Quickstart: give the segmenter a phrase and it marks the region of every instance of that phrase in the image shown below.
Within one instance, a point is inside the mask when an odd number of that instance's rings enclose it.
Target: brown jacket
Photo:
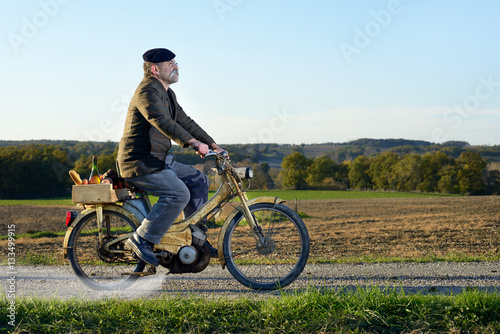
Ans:
[[[166,156],[172,145],[171,140],[184,147],[188,146],[187,141],[194,138],[210,146],[214,141],[199,125],[188,116],[177,102],[175,94],[170,87],[167,92],[159,80],[145,77],[136,90],[128,109],[123,136],[120,142],[117,159],[119,171],[122,177],[127,178],[150,174],[163,169]]]

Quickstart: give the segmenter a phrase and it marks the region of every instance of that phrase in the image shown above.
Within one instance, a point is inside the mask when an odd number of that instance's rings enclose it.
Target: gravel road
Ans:
[[[246,288],[237,282],[228,272],[215,265],[211,265],[204,271],[198,274],[166,275],[166,269],[161,268],[156,275],[141,278],[126,290],[117,292],[90,290],[77,279],[70,266],[31,266],[15,266],[15,274],[9,274],[10,270],[5,266],[1,266],[0,280],[1,288],[6,293],[14,288],[11,283],[15,281],[15,296],[56,297],[62,299],[99,299],[109,297],[115,297],[127,299],[160,297],[161,296],[188,296],[192,295],[217,298],[222,297],[232,298],[242,296],[256,298],[279,296],[280,292],[257,292]],[[307,265],[302,275],[291,285],[284,290],[292,292],[312,286],[324,289],[355,289],[356,287],[371,286],[403,288],[407,293],[438,293],[443,294],[458,293],[471,287],[493,292],[500,291],[500,262],[445,263],[441,262],[432,263],[389,263],[367,264],[333,264]]]

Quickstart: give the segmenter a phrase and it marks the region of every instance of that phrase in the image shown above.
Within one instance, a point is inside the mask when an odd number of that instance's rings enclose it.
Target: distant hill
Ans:
[[[401,155],[411,153],[423,154],[427,152],[434,152],[440,150],[456,159],[464,150],[472,150],[481,153],[481,156],[491,162],[500,161],[500,146],[472,146],[466,141],[451,141],[440,144],[420,140],[396,139],[380,139],[362,138],[342,143],[332,143],[302,144],[298,145],[269,143],[265,144],[220,144],[230,152],[235,161],[250,160],[254,163],[261,163],[266,162],[273,168],[280,169],[282,159],[291,153],[299,152],[310,158],[314,158],[326,155],[331,157],[338,163],[347,160],[352,160],[361,155],[372,156],[388,151],[394,152]],[[98,154],[104,148],[108,154],[119,147],[117,142],[83,142],[71,140],[36,140],[10,141],[0,140],[0,146],[14,146],[36,144],[42,144],[58,146],[65,149],[73,155],[78,154]],[[172,149],[173,153],[179,156],[178,160],[187,163],[192,163],[196,157],[191,150],[182,148],[176,145]]]
[[[344,145],[363,146],[370,147],[374,147],[382,149],[389,149],[394,147],[403,146],[416,146],[423,147],[430,146],[436,144],[426,141],[417,140],[397,139],[376,139],[362,138],[364,139],[359,139],[348,142]]]

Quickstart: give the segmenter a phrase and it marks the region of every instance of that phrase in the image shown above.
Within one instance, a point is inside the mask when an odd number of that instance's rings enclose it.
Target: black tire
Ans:
[[[144,261],[133,259],[131,251],[122,251],[127,238],[126,236],[135,231],[137,227],[134,222],[122,214],[118,212],[110,210],[103,210],[104,224],[104,229],[103,233],[107,243],[112,242],[111,250],[119,250],[121,253],[113,254],[106,251],[99,243],[97,220],[97,215],[95,211],[87,215],[80,220],[74,228],[70,235],[68,243],[68,257],[72,267],[79,279],[87,286],[93,289],[100,290],[122,290],[132,285],[139,276],[133,275],[122,275],[122,273],[135,272],[142,272],[145,267]],[[118,242],[112,243],[115,239],[123,239]]]
[[[268,242],[268,247],[259,247],[257,242],[244,216],[240,211],[229,224],[224,236],[223,249],[226,264],[229,271],[238,281],[249,288],[263,290],[273,290],[285,287],[294,281],[302,272],[306,264],[309,255],[310,243],[308,232],[301,218],[290,208],[281,204],[276,205],[271,203],[260,203],[249,206],[250,210],[259,222],[264,236]]]

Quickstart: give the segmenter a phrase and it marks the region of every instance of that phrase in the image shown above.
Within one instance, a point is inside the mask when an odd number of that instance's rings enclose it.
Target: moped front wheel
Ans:
[[[307,229],[300,216],[284,204],[260,203],[249,206],[254,219],[258,221],[261,231],[255,232],[241,212],[236,215],[229,224],[224,236],[223,247],[223,252],[228,270],[240,283],[252,289],[271,290],[282,288],[293,282],[302,272],[307,262],[310,246],[310,241]],[[260,240],[256,237],[260,233]]]
[[[145,267],[145,263],[132,257],[132,253],[124,248],[125,242],[130,234],[134,232],[137,228],[133,221],[121,213],[110,210],[103,210],[103,221],[102,242],[99,237],[96,211],[92,212],[81,219],[74,228],[70,235],[68,243],[68,258],[77,276],[84,284],[93,289],[100,290],[122,290],[133,284],[139,276],[127,274],[134,272],[142,272]]]

